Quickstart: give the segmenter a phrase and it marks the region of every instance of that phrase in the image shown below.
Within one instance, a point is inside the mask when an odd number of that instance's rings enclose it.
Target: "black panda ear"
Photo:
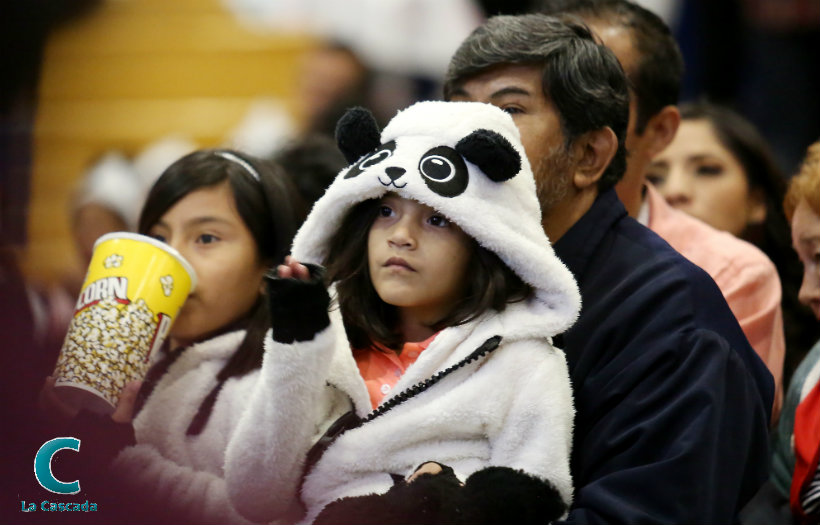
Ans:
[[[496,132],[485,129],[478,129],[459,141],[454,149],[466,160],[476,165],[492,180],[496,182],[503,182],[515,176],[521,169],[521,159],[519,154],[508,140]]]
[[[365,154],[371,152],[381,144],[378,124],[370,111],[362,107],[354,107],[346,111],[337,124],[335,132],[336,140],[339,148],[349,163],[354,163]]]

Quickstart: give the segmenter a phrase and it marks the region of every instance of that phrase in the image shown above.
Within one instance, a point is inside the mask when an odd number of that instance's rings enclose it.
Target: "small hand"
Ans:
[[[130,423],[132,419],[135,405],[138,393],[142,385],[142,381],[128,381],[122,391],[116,409],[111,415],[112,420],[119,423]]]
[[[435,475],[439,474],[442,470],[441,465],[435,462],[426,462],[420,466],[417,470],[406,479],[406,483],[411,483],[416,479],[423,474],[430,474]]]
[[[310,278],[310,273],[307,267],[294,259],[290,256],[285,256],[284,264],[277,266],[277,273],[280,278],[292,278],[304,281],[308,281]]]

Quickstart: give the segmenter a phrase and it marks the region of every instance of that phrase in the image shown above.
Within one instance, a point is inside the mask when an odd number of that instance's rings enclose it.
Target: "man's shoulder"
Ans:
[[[760,396],[760,407],[771,407],[773,388],[771,376],[753,351],[718,287],[707,273],[677,252],[659,236],[633,219],[624,216],[611,224],[602,239],[587,251],[586,271],[579,281],[583,302],[581,314],[577,322],[562,338],[577,399],[595,404],[599,398],[610,398],[646,385],[691,385],[691,392],[720,386],[704,379],[709,371],[732,367],[745,370],[749,374],[733,374],[737,384],[753,384]],[[750,398],[747,403],[758,403]]]
[[[733,346],[743,344],[744,337],[720,290],[708,274],[676,251],[656,234],[630,218],[624,218],[608,235],[592,255],[590,269],[585,277],[579,281],[583,299],[582,312],[573,330],[584,339],[590,340],[589,331],[600,333],[612,332],[613,338],[600,340],[597,344],[630,346],[634,340],[649,338],[655,341],[666,340],[672,344],[673,340],[697,330],[713,331],[719,339],[725,339]]]
[[[608,346],[621,341],[624,345],[649,322],[663,328],[657,335],[670,334],[702,327],[714,328],[733,337],[742,334],[719,288],[707,273],[679,253],[657,234],[626,215],[616,195],[603,194],[592,208],[556,246],[556,253],[566,260],[576,277],[582,296],[582,309],[578,322],[570,331],[590,344],[590,330],[598,334],[609,330],[618,335],[610,341],[598,341]]]
[[[667,285],[674,283],[685,289],[698,289],[702,288],[719,293],[709,275],[698,266],[675,250],[671,245],[657,234],[629,217],[624,217],[612,230],[606,240],[599,245],[593,256],[596,267],[592,274],[614,272],[608,278],[614,277],[632,283],[644,292],[651,293],[655,291],[667,293]]]

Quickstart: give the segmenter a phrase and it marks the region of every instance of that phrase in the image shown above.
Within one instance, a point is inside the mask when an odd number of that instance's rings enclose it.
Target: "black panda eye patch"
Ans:
[[[352,178],[362,173],[362,171],[375,165],[376,165],[390,157],[395,149],[395,141],[391,141],[382,145],[372,153],[367,155],[361,160],[349,168],[348,173],[343,177],[346,179]]]
[[[456,169],[452,162],[440,155],[432,155],[424,158],[420,164],[419,169],[424,177],[440,182],[446,182],[456,175]]]
[[[360,165],[362,169],[365,169],[379,163],[388,158],[392,155],[392,150],[388,149],[380,149],[379,151],[371,155],[364,160]]]
[[[418,168],[426,185],[437,194],[447,197],[454,197],[462,193],[467,187],[469,177],[466,165],[461,156],[454,149],[447,146],[439,146],[428,151],[420,158]]]

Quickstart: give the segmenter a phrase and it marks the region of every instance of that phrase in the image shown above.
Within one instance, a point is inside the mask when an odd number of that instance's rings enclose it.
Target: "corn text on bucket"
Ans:
[[[143,378],[183,304],[196,285],[196,275],[190,264],[173,248],[153,238],[133,233],[115,232],[100,237],[95,244],[94,251],[55,370],[56,388],[69,404],[101,413],[111,413],[115,408],[123,387],[129,381]]]

